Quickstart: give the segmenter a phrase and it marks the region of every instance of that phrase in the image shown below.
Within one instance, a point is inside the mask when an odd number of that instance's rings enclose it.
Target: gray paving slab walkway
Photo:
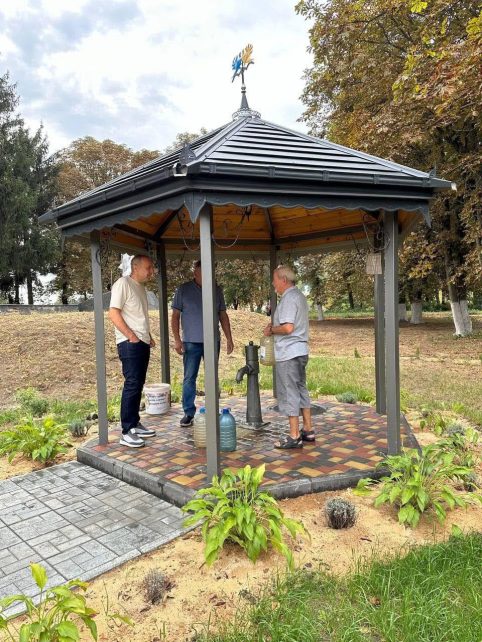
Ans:
[[[91,467],[73,461],[0,482],[0,598],[20,592],[38,599],[38,590],[31,577],[29,562],[37,562],[45,566],[49,579],[48,587],[76,578],[88,580],[158,547],[183,533],[182,522],[185,516],[180,509],[161,499]],[[8,611],[9,615],[17,613],[20,609],[14,606]]]

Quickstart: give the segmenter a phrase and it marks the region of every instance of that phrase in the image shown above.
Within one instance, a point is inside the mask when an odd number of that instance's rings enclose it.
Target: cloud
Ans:
[[[29,124],[42,121],[54,149],[84,135],[113,139],[137,149],[143,147],[163,149],[182,131],[198,131],[203,126],[211,129],[228,122],[240,103],[240,82],[231,83],[231,62],[235,54],[249,42],[253,42],[255,63],[246,74],[249,102],[265,119],[303,130],[296,120],[303,111],[299,98],[303,88],[302,71],[309,65],[307,23],[295,13],[291,0],[246,0],[241,4],[232,0],[183,0],[78,0],[74,3],[64,3],[59,0],[16,0],[21,7],[21,12],[0,6],[0,17],[6,25],[0,44],[0,64],[9,68],[22,99],[21,110]]]

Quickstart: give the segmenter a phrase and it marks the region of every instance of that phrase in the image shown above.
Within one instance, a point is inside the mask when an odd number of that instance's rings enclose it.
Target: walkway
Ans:
[[[0,482],[0,597],[23,592],[32,597],[38,596],[38,590],[31,577],[29,562],[39,562],[47,568],[50,587],[75,578],[88,580],[114,568],[175,538],[183,533],[182,522],[185,516],[180,510],[163,500],[93,468],[74,461]],[[19,612],[18,606],[6,612],[12,614]]]

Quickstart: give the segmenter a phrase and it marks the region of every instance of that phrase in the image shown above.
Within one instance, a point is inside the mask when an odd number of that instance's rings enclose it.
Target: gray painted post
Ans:
[[[216,287],[214,271],[214,254],[212,238],[212,206],[206,203],[200,211],[200,241],[202,272],[203,337],[204,347],[205,389],[207,478],[209,483],[213,476],[220,474],[219,404],[218,391],[217,343],[218,313],[216,303]]]
[[[271,322],[276,309],[277,303],[277,295],[272,284],[272,278],[273,272],[277,266],[277,251],[275,246],[270,247],[270,298]],[[277,366],[273,365],[272,370],[272,374],[273,384],[272,382],[273,397],[277,399],[276,378],[276,367]]]
[[[160,336],[161,368],[161,378],[162,382],[170,384],[170,366],[169,343],[168,308],[167,299],[167,282],[166,259],[165,246],[161,242],[157,247],[156,251],[158,267],[158,273],[157,280],[158,286],[159,308]]]
[[[388,454],[399,454],[401,445],[400,428],[400,385],[399,362],[399,332],[398,309],[398,212],[385,212],[385,229],[388,240],[388,246],[385,251],[385,369],[387,416],[387,430]]]
[[[374,314],[375,336],[375,367],[376,389],[376,412],[379,414],[386,414],[386,399],[385,376],[385,297],[384,268],[382,259],[382,274],[375,275],[374,292]]]
[[[90,233],[91,247],[91,258],[94,304],[95,342],[97,388],[99,444],[108,444],[107,396],[106,375],[105,348],[105,338],[101,265],[100,248],[100,232],[95,230]]]

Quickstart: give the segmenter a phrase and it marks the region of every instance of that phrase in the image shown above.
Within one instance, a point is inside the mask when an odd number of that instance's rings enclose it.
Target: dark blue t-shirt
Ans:
[[[190,342],[203,343],[202,295],[202,288],[193,280],[183,284],[176,290],[171,308],[181,311],[181,321],[183,337],[183,342]],[[216,286],[216,301],[218,313],[226,309],[223,292],[220,286]],[[217,334],[219,340],[219,327],[217,327]]]

